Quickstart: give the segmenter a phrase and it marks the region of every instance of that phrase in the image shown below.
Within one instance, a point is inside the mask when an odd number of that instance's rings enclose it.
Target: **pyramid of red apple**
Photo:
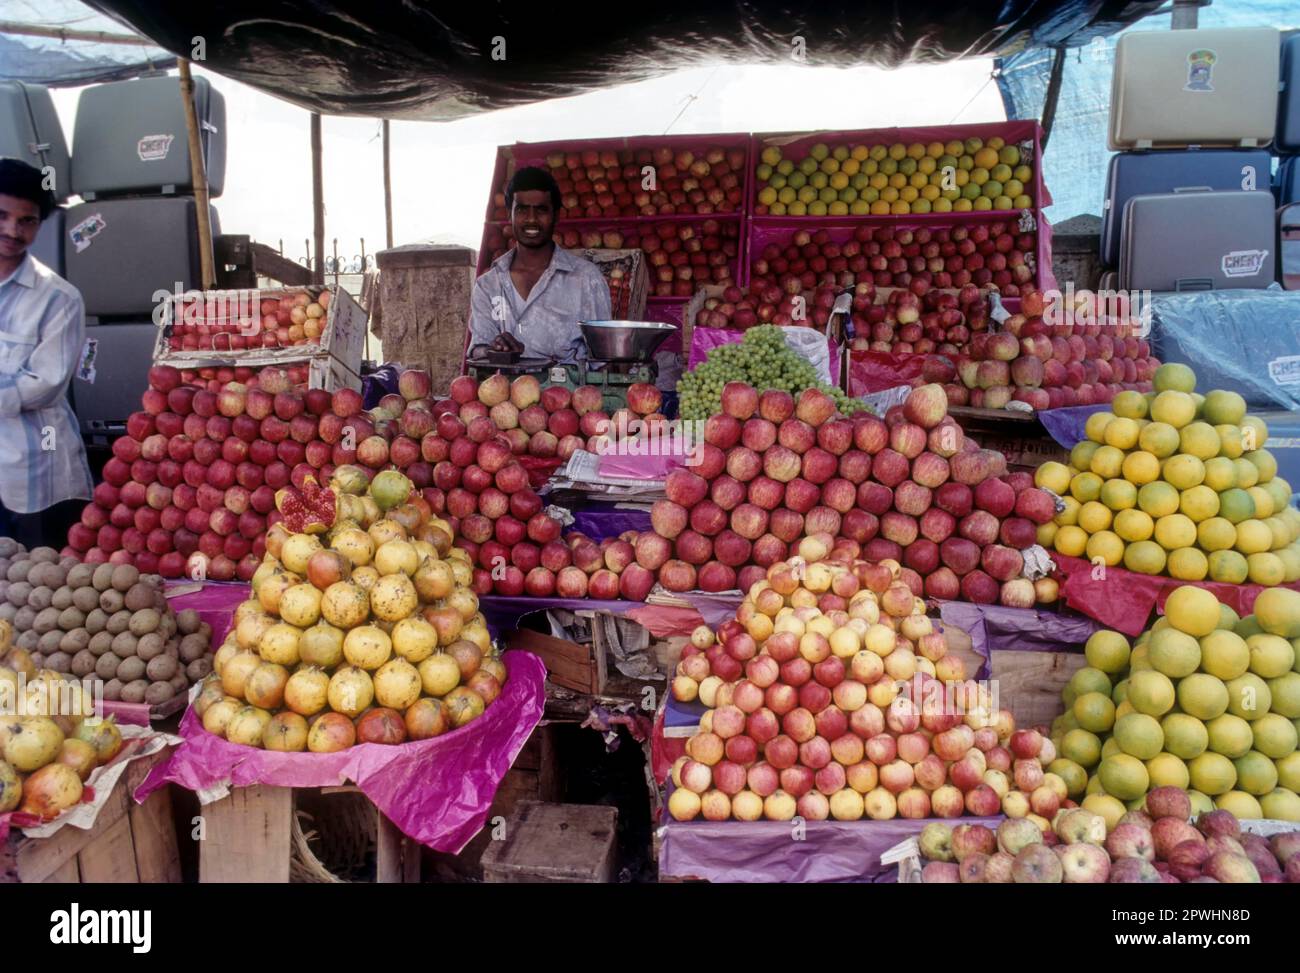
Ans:
[[[1111,309],[1086,295],[1068,307],[1062,299],[1046,300],[1039,291],[1024,294],[1021,311],[1007,319],[998,332],[972,336],[968,358],[958,364],[959,383],[946,386],[951,404],[1001,409],[1011,401],[1023,401],[1037,410],[1109,402],[1122,390],[1149,391],[1159,361],[1153,358],[1140,321],[1129,314],[1126,303]]]
[[[863,412],[845,419],[828,396],[816,389],[805,390],[797,399],[780,390],[757,391],[745,383],[731,382],[722,391],[722,412],[705,421],[698,464],[673,471],[664,485],[667,499],[656,503],[651,512],[653,532],[673,546],[668,562],[661,543],[649,567],[673,564],[671,575],[659,579],[668,590],[711,589],[705,579],[754,565],[765,569],[787,557],[800,537],[821,533],[831,535],[850,558],[899,561],[902,578],[916,595],[1027,607],[1036,601],[1034,584],[1022,577],[1024,549],[1036,543],[1038,527],[1056,516],[1051,495],[1034,487],[1030,474],[1008,474],[1003,454],[978,448],[948,414],[944,389],[936,383],[914,389],[903,404],[888,411],[883,419]]]
[[[948,653],[944,635],[924,613],[924,604],[901,579],[896,562],[871,563],[834,553],[829,535],[801,539],[796,557],[775,564],[749,590],[736,615],[715,633],[702,625],[684,652],[671,688],[678,701],[700,700],[709,708],[673,769],[669,811],[676,820],[790,820],[919,818],[998,814],[1008,796],[1017,792],[1046,818],[1055,812],[1055,790],[1045,789],[1043,765],[1055,758],[1054,746],[1036,731],[1016,731],[1010,711],[996,709],[987,687],[967,680],[963,660]]]

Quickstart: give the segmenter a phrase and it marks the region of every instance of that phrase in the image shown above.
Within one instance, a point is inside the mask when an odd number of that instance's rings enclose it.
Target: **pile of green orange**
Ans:
[[[1300,593],[1284,588],[1267,589],[1255,600],[1254,613],[1242,619],[1205,589],[1187,584],[1176,589],[1166,601],[1165,614],[1131,646],[1122,634],[1104,629],[1091,635],[1085,647],[1087,666],[1077,671],[1062,692],[1065,711],[1051,726],[1058,757],[1049,768],[1065,780],[1071,795],[1113,824],[1125,810],[1140,807],[1149,789],[1172,785],[1189,791],[1195,811],[1224,808],[1241,817],[1300,821],[1300,751],[1296,751],[1300,721]]]
[[[1290,505],[1292,486],[1277,474],[1277,461],[1264,446],[1269,432],[1263,420],[1246,414],[1246,402],[1235,392],[1216,390],[1202,396],[1195,392],[1196,376],[1186,365],[1165,364],[1155,371],[1153,392],[1124,391],[1115,397],[1109,410],[1088,417],[1085,439],[1072,449],[1069,465],[1048,461],[1035,472],[1036,485],[1062,495],[1066,508],[1040,530],[1039,542],[1065,555],[1084,557],[1149,575],[1166,575],[1183,580],[1274,585],[1300,580],[1300,512]]]

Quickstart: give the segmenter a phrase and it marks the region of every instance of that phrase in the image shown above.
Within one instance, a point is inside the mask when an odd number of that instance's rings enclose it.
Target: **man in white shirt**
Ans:
[[[499,350],[522,347],[524,355],[556,359],[560,363],[572,363],[588,357],[578,322],[609,319],[612,306],[607,282],[594,264],[557,246],[553,239],[557,214],[561,206],[561,192],[549,172],[533,166],[517,170],[507,187],[506,195],[516,246],[498,259],[474,284],[471,303],[470,346],[487,345]]]
[[[67,397],[68,386],[83,348],[85,327],[83,301],[78,291],[27,252],[56,202],[44,185],[41,171],[17,159],[0,159],[0,535],[12,536],[29,548],[46,545],[59,549],[67,544],[67,531],[92,493],[93,483],[76,419]]]

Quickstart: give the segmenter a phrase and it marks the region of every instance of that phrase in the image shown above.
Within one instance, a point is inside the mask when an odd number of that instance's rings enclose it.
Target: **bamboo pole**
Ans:
[[[100,31],[87,31],[7,21],[0,21],[0,33],[22,36],[33,36],[57,39],[63,41],[86,41],[96,43],[136,46],[159,47],[155,43],[147,38],[135,35],[112,34]]]
[[[322,137],[322,116],[314,111],[311,115],[311,150],[313,205],[313,229],[314,257],[313,278],[315,283],[324,284],[324,258],[325,236],[323,190]]]
[[[202,290],[212,289],[216,283],[213,253],[213,244],[208,183],[197,114],[194,102],[194,86],[189,60],[179,57],[180,86],[185,115],[192,179],[194,187],[199,244]]]
[[[388,119],[383,119],[382,125],[383,181],[386,234],[386,247],[392,249],[393,243],[392,200],[390,154],[390,125]]]

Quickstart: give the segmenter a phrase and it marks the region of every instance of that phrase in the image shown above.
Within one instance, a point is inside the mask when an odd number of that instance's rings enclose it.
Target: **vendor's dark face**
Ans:
[[[11,259],[21,257],[34,241],[40,228],[40,209],[34,202],[0,193],[0,258]]]
[[[544,190],[519,191],[513,197],[512,220],[512,229],[519,246],[527,248],[541,248],[550,243],[554,230],[555,214],[550,194]]]

